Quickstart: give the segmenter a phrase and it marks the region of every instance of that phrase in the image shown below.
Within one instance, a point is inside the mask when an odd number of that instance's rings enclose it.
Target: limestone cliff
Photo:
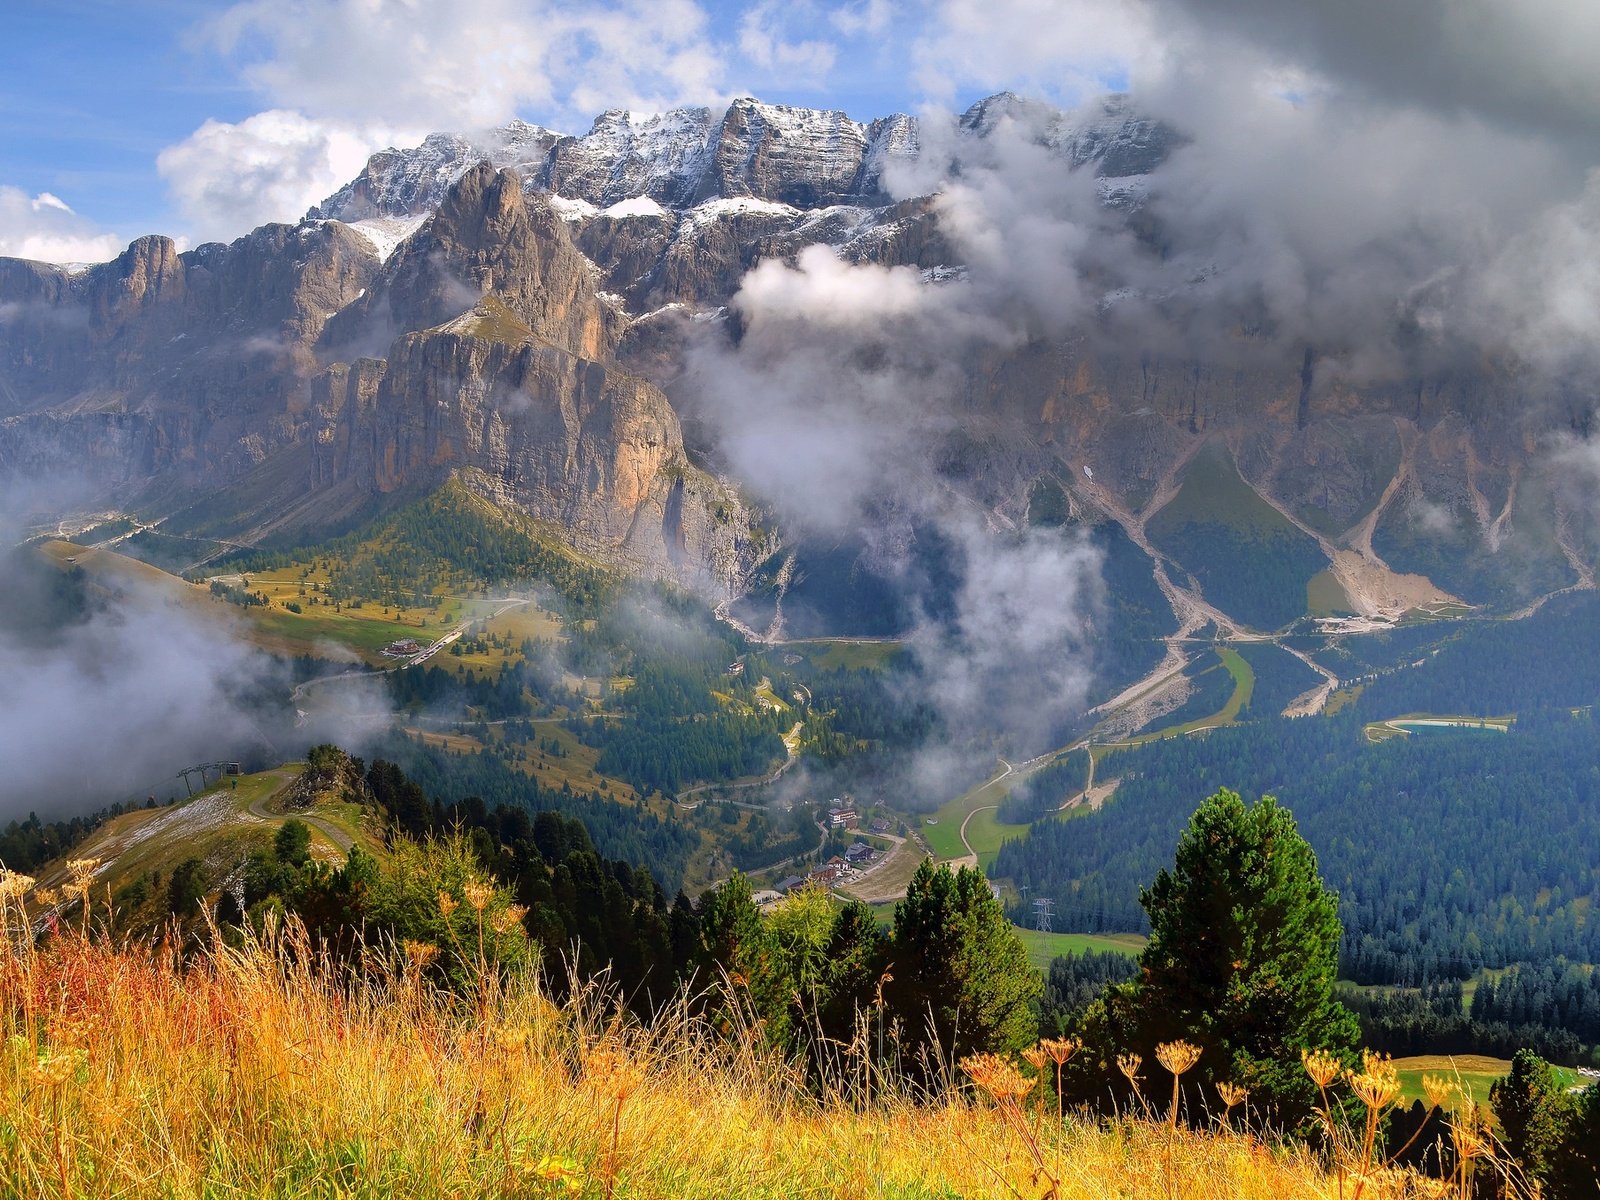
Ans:
[[[381,493],[434,486],[455,474],[496,502],[560,527],[576,549],[636,572],[665,576],[724,592],[736,588],[753,562],[765,552],[751,514],[734,491],[693,466],[686,456],[677,417],[663,393],[643,380],[573,353],[533,334],[499,299],[489,299],[442,326],[400,337],[384,362],[368,360],[332,367],[314,383],[316,484],[350,481]]]

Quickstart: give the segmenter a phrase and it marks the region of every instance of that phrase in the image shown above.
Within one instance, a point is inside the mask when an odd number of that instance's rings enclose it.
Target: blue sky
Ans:
[[[841,108],[860,119],[931,104],[958,107],[1007,85],[1069,101],[1117,75],[1118,62],[1091,64],[1090,79],[1029,52],[1059,35],[1053,0],[785,0],[456,0],[244,0],[234,3],[11,0],[0,23],[0,253],[93,258],[144,232],[166,232],[189,241],[236,236],[263,219],[290,219],[350,175],[368,151],[436,129],[464,129],[517,117],[577,133],[605,106],[653,108],[753,93],[769,101]]]

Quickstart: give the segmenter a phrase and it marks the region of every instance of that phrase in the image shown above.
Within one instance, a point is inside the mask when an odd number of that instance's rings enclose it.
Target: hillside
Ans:
[[[268,851],[277,832],[292,818],[309,827],[309,853],[313,859],[339,866],[354,846],[381,856],[385,852],[376,817],[335,778],[309,773],[305,763],[291,763],[262,773],[230,776],[215,770],[207,775],[216,782],[204,787],[196,775],[196,793],[190,798],[128,812],[106,822],[69,851],[71,861],[93,861],[92,898],[98,904],[108,900],[116,912],[116,926],[126,932],[155,931],[174,915],[188,917],[176,895],[181,885],[212,904],[226,891],[239,887],[241,868],[252,853]],[[74,877],[64,858],[37,871],[38,886],[59,896]]]
[[[652,1028],[606,1023],[590,992],[555,1003],[532,978],[516,977],[467,1003],[452,1003],[398,955],[388,977],[354,985],[310,972],[291,941],[222,952],[179,970],[170,959],[66,936],[41,952],[12,950],[0,1034],[30,1047],[0,1062],[0,1100],[21,1118],[0,1159],[0,1181],[13,1194],[55,1198],[101,1194],[183,1200],[218,1194],[380,1197],[742,1197],[987,1197],[997,1193],[1088,1200],[1110,1195],[1253,1200],[1338,1196],[1343,1182],[1303,1149],[1276,1149],[1242,1133],[1172,1131],[1163,1120],[1133,1116],[1108,1128],[1091,1121],[1037,1122],[1032,1096],[995,1102],[975,1090],[923,1106],[893,1080],[871,1080],[871,1100],[856,1094],[858,1068],[843,1060],[819,1101],[783,1062],[756,1051],[709,1042],[699,1021],[670,1015]],[[1426,1183],[1397,1170],[1366,1178],[1362,1193],[1377,1200],[1416,1196]]]

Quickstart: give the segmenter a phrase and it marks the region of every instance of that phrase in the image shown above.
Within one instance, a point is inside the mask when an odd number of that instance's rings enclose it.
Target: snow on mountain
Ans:
[[[359,233],[371,243],[380,262],[386,261],[398,246],[426,221],[427,213],[412,216],[398,217],[377,217],[348,222],[349,227]]]
[[[563,220],[582,221],[603,211],[613,217],[659,214],[646,208],[616,208],[646,198],[664,210],[682,213],[715,199],[750,198],[809,212],[845,205],[881,206],[888,202],[880,182],[887,164],[919,154],[922,135],[918,119],[900,113],[862,125],[842,112],[769,104],[741,97],[718,116],[704,107],[644,115],[616,109],[600,114],[587,134],[575,138],[519,121],[480,134],[436,133],[412,149],[388,149],[372,156],[361,175],[308,213],[308,217],[356,222],[430,213],[470,165],[483,160],[518,173],[526,190],[552,193]],[[967,134],[986,139],[1005,121],[1024,123],[1075,166],[1091,166],[1098,176],[1116,178],[1148,175],[1180,141],[1171,129],[1134,111],[1125,96],[1106,97],[1069,114],[1007,92],[976,102],[959,120]],[[1139,200],[1133,186],[1108,192],[1108,202],[1120,207]]]
[[[543,168],[539,184],[568,197],[581,199],[602,208],[645,195],[675,208],[687,206],[698,189],[715,126],[710,109],[694,108],[655,114],[634,114],[624,110],[610,110],[597,118],[588,134],[581,138],[564,138],[556,143]]]

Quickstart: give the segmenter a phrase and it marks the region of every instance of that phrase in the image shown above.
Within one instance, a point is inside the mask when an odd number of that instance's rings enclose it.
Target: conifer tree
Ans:
[[[1190,1087],[1229,1082],[1248,1087],[1255,1117],[1284,1129],[1307,1119],[1318,1094],[1301,1065],[1301,1051],[1326,1048],[1345,1061],[1352,1060],[1359,1033],[1357,1020],[1333,995],[1341,933],[1337,897],[1320,881],[1315,854],[1296,828],[1292,814],[1269,796],[1248,807],[1238,794],[1224,789],[1202,802],[1180,838],[1172,871],[1162,870],[1140,897],[1151,924],[1151,937],[1141,957],[1142,979],[1113,990],[1093,1014],[1122,1049],[1138,1052],[1150,1063],[1157,1045],[1182,1038],[1203,1048],[1199,1067],[1184,1080]]]
[[[892,961],[892,1000],[907,1046],[949,1063],[972,1052],[1014,1050],[1031,1042],[1037,1033],[1036,1003],[1042,991],[1042,981],[982,872],[966,866],[955,872],[924,860],[896,908],[890,957]]]

